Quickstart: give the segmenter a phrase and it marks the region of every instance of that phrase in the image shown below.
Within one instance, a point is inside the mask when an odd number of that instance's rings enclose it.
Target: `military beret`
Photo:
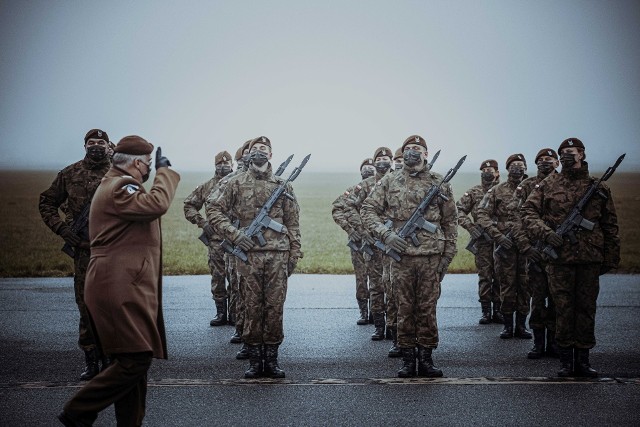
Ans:
[[[269,139],[268,138],[264,136],[260,136],[250,141],[248,148],[250,151],[254,145],[259,143],[270,147],[271,149],[271,144]]]
[[[89,139],[100,139],[104,140],[108,142],[109,140],[107,133],[99,129],[91,129],[91,130],[87,132],[84,138],[84,144],[86,144]]]
[[[401,150],[404,151],[405,147],[409,144],[416,144],[422,146],[426,149],[428,149],[426,142],[421,136],[417,135],[412,135],[406,139],[402,145]]]
[[[403,153],[402,148],[398,148],[395,152],[393,158],[393,160],[395,160],[403,157]]]
[[[513,154],[510,156],[508,158],[506,162],[506,167],[508,170],[510,163],[512,163],[514,161],[523,161],[526,168],[526,162],[525,158],[523,154],[517,153],[518,154]]]
[[[226,151],[222,151],[215,156],[215,164],[217,164],[226,161],[230,161],[231,159],[231,155]]]
[[[563,141],[559,147],[558,152],[560,152],[565,148],[569,148],[574,147],[583,149],[585,148],[582,142],[582,141],[577,138],[568,138]]]
[[[234,160],[238,161],[239,160],[242,158],[243,154],[243,147],[239,147],[235,154]]]
[[[372,166],[373,166],[374,163],[373,160],[374,159],[368,158],[362,162],[360,166],[360,170],[365,166],[369,165]]]
[[[545,156],[549,156],[555,158],[557,161],[558,157],[557,153],[553,149],[549,148],[545,148],[540,150],[537,154],[535,158],[535,163],[537,163],[537,160],[541,157]]]
[[[385,156],[392,157],[392,150],[386,147],[379,147],[374,153],[373,157],[372,157],[374,160],[374,162],[377,157]]]
[[[484,161],[483,161],[480,166],[480,170],[487,167],[492,167],[496,169],[497,170],[499,169],[497,161],[493,159],[489,159]]]
[[[151,154],[154,148],[153,144],[149,143],[144,139],[136,135],[132,135],[124,137],[119,141],[114,150],[115,153],[120,153],[134,155],[138,155]]]

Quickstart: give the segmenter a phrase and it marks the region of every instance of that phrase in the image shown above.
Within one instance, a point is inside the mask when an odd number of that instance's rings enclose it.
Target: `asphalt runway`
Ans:
[[[608,275],[602,277],[596,324],[597,347],[591,353],[591,364],[600,372],[600,379],[557,379],[558,359],[527,360],[526,355],[532,344],[532,340],[499,340],[500,325],[477,325],[480,315],[475,275],[450,275],[445,278],[438,307],[440,346],[434,353],[435,364],[444,371],[445,379],[400,379],[395,376],[402,360],[387,358],[390,341],[370,341],[373,325],[356,326],[357,309],[353,276],[294,275],[290,280],[285,312],[285,341],[280,349],[280,366],[287,372],[284,380],[243,380],[247,362],[233,358],[240,346],[228,343],[234,327],[209,327],[209,321],[215,314],[207,276],[164,277],[164,305],[170,360],[154,362],[150,370],[145,426],[282,425],[472,425],[640,425],[640,276]],[[77,315],[71,278],[0,279],[0,426],[57,426],[55,417],[66,400],[83,384],[77,378],[83,367],[83,355],[77,347]],[[116,425],[112,407],[100,414],[95,426]]]

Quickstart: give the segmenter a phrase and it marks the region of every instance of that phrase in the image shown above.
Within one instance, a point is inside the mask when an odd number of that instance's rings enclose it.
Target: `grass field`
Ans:
[[[44,225],[38,211],[38,194],[48,187],[55,176],[56,171],[0,171],[0,242],[2,249],[0,253],[0,277],[68,276],[72,274],[72,260],[60,251],[63,241]],[[301,227],[304,259],[300,262],[298,272],[315,273],[350,274],[352,270],[345,234],[331,219],[331,202],[349,186],[358,180],[357,174],[302,173],[293,186],[301,206]],[[206,248],[197,238],[199,234],[198,228],[185,220],[183,213],[183,200],[196,186],[210,177],[205,173],[184,173],[175,200],[168,213],[162,218],[164,247],[164,274],[170,275],[193,274],[207,274]],[[640,273],[640,188],[640,173],[620,173],[613,176],[609,182],[613,190],[617,209],[622,242],[622,262],[619,272]],[[461,228],[457,254],[449,272],[475,272],[472,254],[464,249],[468,241],[468,234]],[[475,184],[479,178],[477,174],[459,173],[452,182],[457,200],[467,188]]]

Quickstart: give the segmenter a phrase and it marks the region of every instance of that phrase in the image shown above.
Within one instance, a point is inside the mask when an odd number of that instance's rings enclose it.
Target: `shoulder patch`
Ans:
[[[132,184],[128,184],[124,186],[121,188],[125,190],[129,193],[127,194],[134,194],[139,188],[139,186],[137,185]]]

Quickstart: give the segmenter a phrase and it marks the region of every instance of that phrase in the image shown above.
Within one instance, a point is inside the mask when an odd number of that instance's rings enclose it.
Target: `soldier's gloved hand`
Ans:
[[[554,232],[552,232],[547,235],[545,239],[547,243],[554,247],[559,247],[563,245],[563,238],[558,234]]]
[[[375,240],[369,231],[364,231],[362,234],[362,238],[363,242],[369,244],[369,245],[373,245],[375,244]]]
[[[395,232],[391,231],[384,238],[384,242],[387,247],[401,254],[405,252],[408,247],[408,245],[406,241],[398,236]]]
[[[294,257],[290,257],[288,260],[287,264],[287,268],[288,276],[290,277],[294,271],[296,267],[298,262],[298,258]]]
[[[212,226],[207,222],[202,228],[206,236],[210,239],[214,236],[215,232]]]
[[[80,236],[73,232],[71,228],[69,226],[65,226],[60,232],[59,235],[63,238],[66,243],[72,247],[76,247],[80,244],[81,240]]]
[[[541,262],[543,259],[542,253],[534,247],[530,247],[525,253],[525,256],[533,261],[537,263]]]
[[[451,262],[451,258],[444,256],[442,256],[440,261],[436,270],[436,272],[438,276],[438,281],[441,283],[447,271],[449,266]]]
[[[255,244],[251,239],[243,233],[241,233],[239,237],[233,243],[245,252],[251,249]]]
[[[163,156],[162,155],[162,151],[161,147],[158,147],[156,151],[156,155],[155,168],[157,170],[162,167],[166,167],[171,166],[171,164],[168,158]]]
[[[348,239],[351,241],[356,242],[360,242],[362,238],[360,234],[356,231],[354,231],[348,235]]]
[[[480,227],[478,226],[473,226],[469,229],[469,233],[472,239],[479,239],[482,235],[482,231]]]
[[[512,248],[513,247],[513,243],[507,236],[503,235],[501,235],[496,241],[498,245],[502,246],[502,248],[507,249],[507,250]]]

